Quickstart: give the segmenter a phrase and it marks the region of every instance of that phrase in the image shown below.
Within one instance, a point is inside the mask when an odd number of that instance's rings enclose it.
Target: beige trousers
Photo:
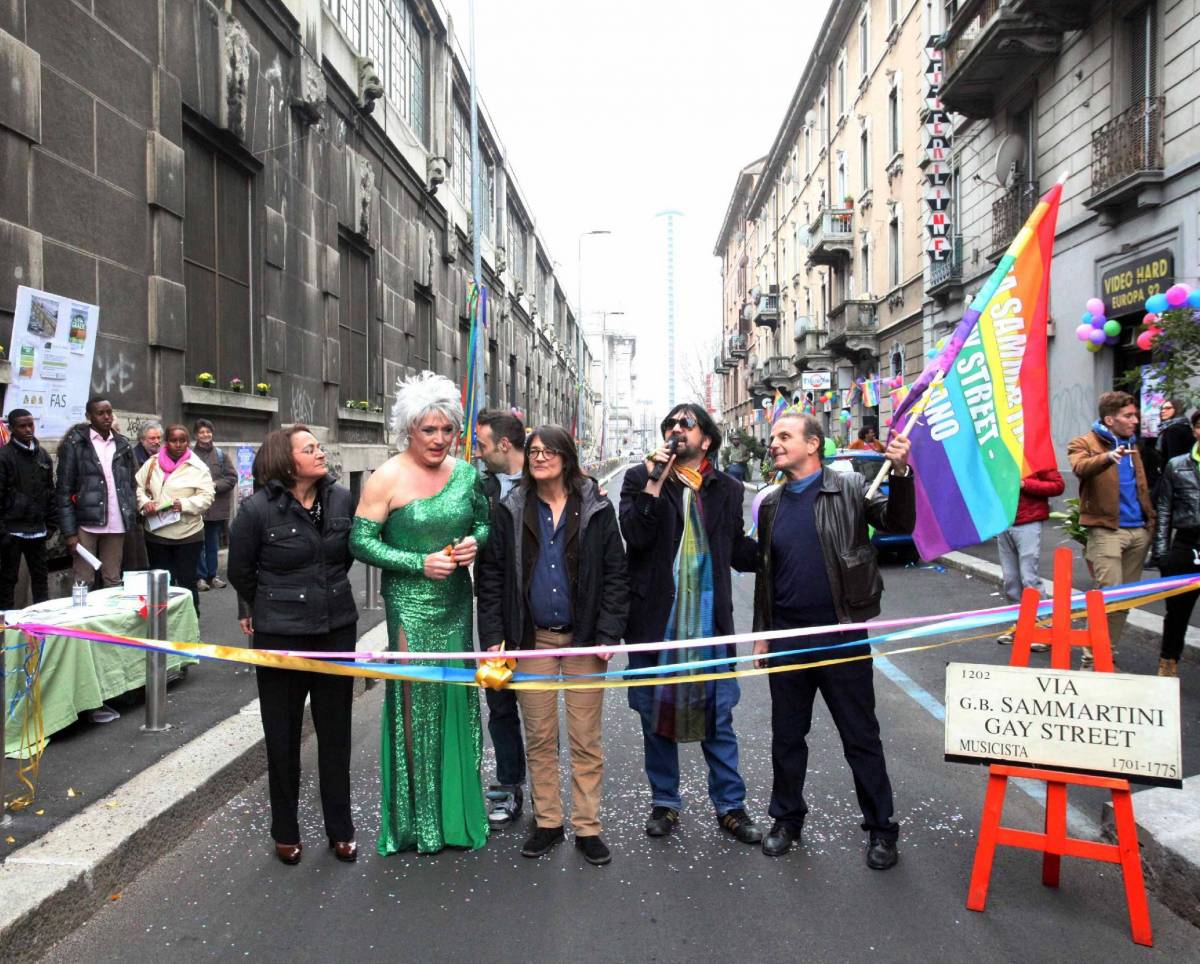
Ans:
[[[79,543],[101,560],[100,575],[103,589],[122,585],[122,563],[126,536],[125,532],[96,534],[80,528],[77,532]],[[75,582],[83,582],[91,589],[96,571],[76,553],[72,553],[73,578]]]
[[[1099,589],[1138,581],[1142,579],[1143,564],[1151,544],[1150,530],[1144,527],[1113,530],[1101,527],[1090,527],[1083,557],[1090,563],[1094,580]],[[1111,645],[1117,647],[1128,616],[1128,610],[1108,613],[1108,626]]]
[[[599,814],[603,768],[602,731],[603,689],[567,689],[562,691],[566,710],[566,725],[571,757],[572,794],[572,825],[577,836],[599,835],[601,828]],[[559,734],[558,691],[517,691],[525,731],[526,755],[532,804],[537,826],[549,828],[562,826],[564,821],[559,775]],[[594,656],[522,658],[519,669],[532,674],[567,677],[605,672],[606,662]],[[572,646],[572,635],[537,629],[535,643],[537,650]]]

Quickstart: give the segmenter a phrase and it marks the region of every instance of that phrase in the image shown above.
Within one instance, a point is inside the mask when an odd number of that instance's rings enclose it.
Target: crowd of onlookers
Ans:
[[[70,557],[73,582],[108,587],[120,585],[123,570],[152,567],[169,570],[173,584],[190,590],[199,610],[199,592],[226,586],[218,574],[218,552],[230,515],[238,477],[234,460],[215,444],[213,423],[197,418],[191,429],[181,424],[142,423],[135,444],[116,430],[111,401],[98,396],[86,403],[86,421],[72,427],[57,445],[56,465],[36,435],[34,415],[20,408],[8,412],[9,443],[0,448],[0,612],[13,608],[21,559],[25,560],[33,603],[49,599],[48,541],[57,531]]]

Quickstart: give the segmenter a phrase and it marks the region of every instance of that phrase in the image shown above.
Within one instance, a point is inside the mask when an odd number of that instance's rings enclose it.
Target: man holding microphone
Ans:
[[[1151,544],[1155,519],[1141,457],[1135,444],[1139,417],[1134,398],[1124,391],[1110,391],[1101,395],[1098,404],[1098,418],[1089,432],[1072,439],[1067,448],[1072,470],[1079,480],[1080,523],[1088,532],[1084,555],[1090,566],[1097,588],[1104,588],[1141,580],[1144,561]],[[1114,655],[1128,614],[1123,610],[1108,614],[1109,635]],[[1093,661],[1091,649],[1083,649],[1081,657],[1083,668],[1090,668]]]

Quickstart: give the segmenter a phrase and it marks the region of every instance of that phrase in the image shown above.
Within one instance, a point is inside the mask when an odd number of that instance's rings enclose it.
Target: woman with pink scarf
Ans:
[[[156,456],[147,460],[136,475],[136,491],[139,511],[143,517],[147,553],[151,567],[170,571],[172,584],[190,590],[198,614],[199,604],[196,583],[197,563],[204,544],[203,515],[214,499],[215,490],[209,468],[189,450],[189,431],[182,425],[174,424],[167,427],[165,442]]]

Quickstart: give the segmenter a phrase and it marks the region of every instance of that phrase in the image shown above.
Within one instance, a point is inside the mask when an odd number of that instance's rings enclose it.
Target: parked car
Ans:
[[[864,477],[869,483],[873,481],[885,460],[884,455],[872,451],[854,450],[840,450],[826,461],[832,470],[844,472],[856,472]],[[911,535],[884,533],[872,529],[871,536],[872,542],[881,553],[886,553],[907,559],[916,558],[916,551]],[[887,495],[888,487],[885,481],[881,490]]]

